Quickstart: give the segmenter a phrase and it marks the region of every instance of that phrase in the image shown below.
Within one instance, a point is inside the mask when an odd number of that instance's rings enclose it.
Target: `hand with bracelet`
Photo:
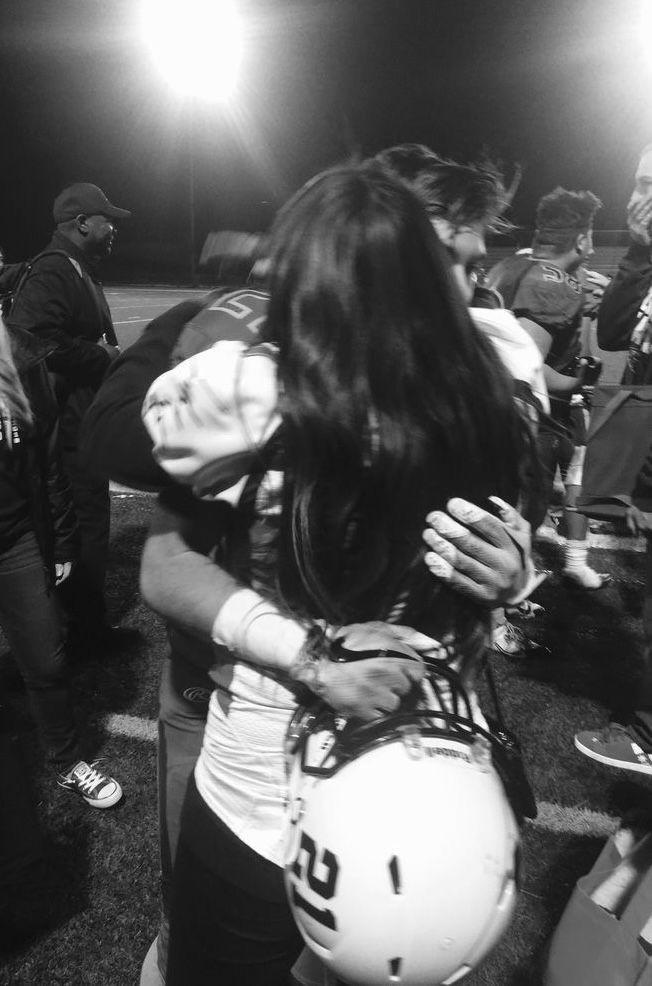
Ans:
[[[224,602],[214,621],[211,634],[214,643],[228,648],[235,656],[248,663],[287,675],[293,681],[304,685],[343,716],[370,720],[395,710],[423,677],[424,669],[421,654],[438,647],[438,642],[411,628],[377,621],[333,628],[320,623],[310,627],[281,613],[275,605],[250,588],[240,588]]]
[[[436,648],[438,642],[411,628],[375,621],[362,624],[353,624],[332,632],[317,627],[309,631],[304,644],[290,666],[289,673],[292,679],[303,684],[343,716],[371,720],[397,710],[402,702],[422,679],[424,671],[421,654]]]

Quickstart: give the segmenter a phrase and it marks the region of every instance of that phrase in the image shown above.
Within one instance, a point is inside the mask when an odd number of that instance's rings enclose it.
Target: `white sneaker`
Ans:
[[[90,763],[79,761],[65,774],[59,775],[58,784],[63,788],[79,795],[91,806],[97,808],[106,808],[114,806],[122,797],[123,793],[120,785],[115,779],[98,769],[101,760],[96,760]]]
[[[505,622],[493,630],[491,638],[491,650],[510,657],[521,657],[536,654],[543,656],[549,649],[527,636],[522,629],[518,628],[508,621]]]
[[[561,573],[563,578],[574,586],[587,591],[595,591],[609,584],[612,580],[612,575],[605,573],[599,573],[594,570],[588,565],[585,565],[577,569],[570,569],[564,568]]]
[[[527,598],[517,605],[513,606],[506,605],[505,608],[508,617],[528,621],[533,620],[545,612],[545,608],[541,605]]]

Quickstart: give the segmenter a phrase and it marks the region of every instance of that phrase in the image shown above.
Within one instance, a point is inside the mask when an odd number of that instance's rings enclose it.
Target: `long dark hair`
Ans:
[[[418,198],[401,182],[372,162],[326,171],[306,185],[279,214],[271,235],[270,306],[263,337],[277,345],[285,479],[279,541],[278,591],[291,608],[303,616],[343,623],[388,617],[403,599],[402,620],[428,626],[438,584],[423,565],[421,536],[427,511],[443,507],[452,495],[482,503],[493,493],[515,503],[521,487],[519,468],[525,445],[524,428],[512,402],[513,385],[488,343],[473,324],[450,273],[448,260]],[[456,598],[444,623],[458,610],[467,616],[473,608]]]

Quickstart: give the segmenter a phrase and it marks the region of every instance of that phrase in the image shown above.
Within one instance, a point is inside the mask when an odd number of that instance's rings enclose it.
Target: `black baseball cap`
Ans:
[[[64,188],[54,201],[53,210],[53,216],[55,225],[74,218],[79,215],[103,215],[110,219],[126,219],[131,217],[131,212],[112,205],[102,190],[97,186],[91,183],[76,183]]]

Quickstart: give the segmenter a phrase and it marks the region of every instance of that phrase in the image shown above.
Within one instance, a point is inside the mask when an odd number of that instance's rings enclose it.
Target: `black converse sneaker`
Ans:
[[[115,779],[101,771],[97,766],[103,761],[97,760],[90,763],[79,760],[67,773],[59,775],[58,784],[65,789],[78,794],[91,806],[97,808],[106,808],[114,806],[122,797],[122,788]]]

